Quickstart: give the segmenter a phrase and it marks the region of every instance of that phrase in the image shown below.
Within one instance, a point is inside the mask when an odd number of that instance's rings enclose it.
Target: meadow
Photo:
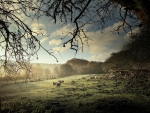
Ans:
[[[0,107],[1,113],[150,113],[150,98],[147,96],[140,94],[134,93],[130,91],[123,91],[123,85],[124,85],[126,81],[125,80],[121,80],[117,81],[117,88],[116,85],[116,81],[112,79],[106,79],[103,74],[98,74],[99,78],[100,79],[90,79],[90,76],[95,76],[93,75],[74,75],[67,77],[60,78],[47,80],[37,81],[35,82],[33,81],[25,83],[19,82],[21,83],[16,84],[12,82],[8,83],[4,81],[0,83],[0,96],[1,94]],[[63,82],[60,87],[53,85],[53,82],[58,82],[58,80],[64,80],[64,84]]]

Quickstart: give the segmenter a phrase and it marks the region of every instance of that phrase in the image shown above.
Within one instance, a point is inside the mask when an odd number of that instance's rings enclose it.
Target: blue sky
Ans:
[[[77,58],[84,59],[91,61],[104,61],[108,58],[110,57],[111,53],[121,50],[122,46],[126,41],[127,39],[127,35],[125,35],[124,31],[120,31],[120,35],[114,32],[115,33],[110,32],[112,31],[117,28],[117,26],[121,23],[119,22],[115,23],[111,23],[103,30],[103,34],[100,30],[93,30],[91,25],[87,25],[83,28],[86,32],[86,34],[91,40],[88,41],[88,46],[87,43],[84,43],[83,48],[83,53],[82,50],[82,46],[80,42],[79,45],[79,49],[77,53],[73,50],[70,49],[70,45],[68,43],[64,48],[62,44],[65,40],[61,40],[60,38],[63,38],[68,32],[73,30],[73,28],[71,24],[70,23],[63,25],[65,26],[60,27],[61,24],[58,23],[56,24],[55,25],[53,21],[48,21],[48,20],[44,18],[38,21],[36,20],[30,21],[32,20],[28,18],[21,15],[19,15],[24,21],[27,25],[28,24],[33,31],[42,33],[45,36],[37,36],[37,37],[40,41],[42,46],[46,48],[48,50],[53,50],[55,51],[53,55],[57,58],[58,62],[56,60],[53,56],[51,56],[46,52],[42,49],[39,50],[38,55],[38,59],[36,60],[32,60],[31,62],[55,64],[59,64],[66,63],[68,59],[69,60],[73,58]],[[70,38],[70,36],[69,35],[66,39],[66,40]],[[1,50],[0,54],[2,55],[3,52]]]
[[[73,58],[77,58],[84,59],[91,61],[104,61],[108,58],[110,57],[111,53],[120,51],[122,47],[122,46],[127,40],[127,35],[123,32],[125,31],[120,31],[120,35],[116,33],[114,33],[110,32],[115,30],[120,23],[119,21],[115,23],[111,21],[108,22],[105,28],[104,30],[103,28],[103,34],[100,30],[96,29],[97,27],[98,29],[99,25],[95,25],[94,27],[90,24],[84,26],[83,28],[86,32],[86,34],[91,40],[88,41],[88,46],[87,43],[84,43],[83,48],[83,53],[82,50],[82,46],[80,40],[79,43],[79,49],[76,55],[75,56],[75,51],[70,49],[70,45],[68,43],[64,48],[62,44],[62,43],[69,39],[71,37],[69,34],[65,40],[61,40],[60,38],[63,38],[69,32],[73,31],[73,24],[69,23],[69,22],[61,26],[62,24],[58,19],[56,24],[54,24],[54,21],[49,21],[49,19],[44,17],[43,17],[37,21],[36,19],[32,20],[29,18],[25,16],[20,11],[17,16],[23,20],[33,31],[38,32],[43,34],[43,36],[37,36],[37,37],[40,41],[42,46],[46,48],[47,50],[51,50],[55,51],[53,55],[57,58],[58,62],[56,60],[53,56],[51,56],[46,52],[44,50],[40,49],[38,53],[38,59],[30,62],[47,63],[55,63],[53,64],[60,63],[58,64],[66,63],[68,59],[69,60]],[[0,51],[0,55],[4,55],[2,51]],[[82,21],[84,21],[84,18],[82,18]],[[83,38],[83,42],[85,41]]]
[[[84,59],[91,61],[104,61],[109,57],[111,53],[116,52],[120,50],[122,46],[125,41],[126,40],[124,35],[119,35],[116,33],[109,32],[112,31],[119,25],[119,21],[118,23],[115,23],[110,26],[106,27],[103,31],[103,33],[100,32],[102,31],[89,31],[85,34],[91,39],[93,39],[88,41],[89,46],[87,46],[86,42],[85,45],[83,47],[83,53],[82,51],[82,47],[80,43],[79,49],[77,54],[75,56],[75,51],[70,49],[70,45],[68,43],[65,48],[62,46],[63,40],[59,39],[65,36],[67,32],[73,30],[72,26],[69,24],[67,24],[60,28],[58,25],[53,24],[52,20],[48,25],[46,21],[42,21],[38,23],[34,22],[31,23],[31,25],[32,29],[36,31],[37,30],[42,28],[41,32],[46,35],[50,34],[50,36],[48,37],[39,37],[39,41],[40,40],[42,45],[47,49],[52,49],[60,52],[55,52],[54,54],[58,60],[58,62],[55,59],[55,58],[47,54],[45,51],[41,50],[38,53],[39,59],[31,62],[47,63],[65,63],[66,61],[71,59],[75,57],[75,58],[79,58]],[[85,30],[90,28],[91,26],[89,25],[84,28]]]

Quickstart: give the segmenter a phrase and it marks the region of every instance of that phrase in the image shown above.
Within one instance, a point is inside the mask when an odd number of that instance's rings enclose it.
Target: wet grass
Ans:
[[[100,83],[99,80],[90,80],[88,75],[80,75],[74,76],[76,75],[73,76],[56,79],[47,80],[35,82],[28,82],[27,84],[23,83],[15,84],[6,84],[2,83],[0,84],[1,90],[0,92],[1,96],[1,111],[2,113],[6,113],[10,112],[13,113],[150,113],[150,100],[147,96],[130,93],[118,93],[117,90],[119,90],[123,88],[123,82],[119,81],[119,85],[117,88],[115,87],[116,83],[114,80],[104,79],[100,79]],[[60,86],[62,87],[57,87],[53,85],[53,82],[57,82],[58,80],[62,80],[66,81]],[[83,76],[86,78],[82,79]],[[101,76],[103,75],[98,75]]]

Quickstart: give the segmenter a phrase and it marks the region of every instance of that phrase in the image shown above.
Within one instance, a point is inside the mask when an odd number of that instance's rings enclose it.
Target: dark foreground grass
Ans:
[[[7,102],[3,105],[1,113],[150,113],[150,102],[148,101],[139,101],[141,102],[131,100],[127,98],[119,97],[110,97],[106,98],[103,98],[96,101],[86,103],[81,101],[73,103],[75,102],[67,100],[66,101],[56,100],[43,100],[45,101],[39,100],[32,100],[28,99],[22,100],[17,100],[15,103],[14,101],[12,102],[7,103]]]

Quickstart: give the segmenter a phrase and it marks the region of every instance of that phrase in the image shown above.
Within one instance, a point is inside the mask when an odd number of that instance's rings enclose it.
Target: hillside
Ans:
[[[33,63],[32,62],[33,66],[37,64],[40,64],[42,68],[47,68],[51,70],[52,70],[56,67],[59,67],[63,64],[51,64],[39,63]]]
[[[34,82],[22,83],[21,82],[17,84],[7,84],[3,82],[0,82],[0,87],[3,87],[0,92],[1,96],[1,113],[57,113],[150,113],[150,99],[149,97],[142,94],[133,93],[129,90],[123,93],[118,93],[118,91],[122,89],[124,84],[126,83],[126,79],[120,80],[117,82],[119,83],[117,88],[113,86],[116,82],[116,81],[112,79],[106,79],[103,74],[98,74],[95,76],[97,76],[102,79],[90,79],[90,77],[95,75],[89,76],[89,74],[87,75],[77,75],[79,76],[74,75],[67,77],[60,78]],[[64,80],[64,84],[63,82],[59,87],[55,85],[53,85],[53,82],[57,82],[60,80]]]

